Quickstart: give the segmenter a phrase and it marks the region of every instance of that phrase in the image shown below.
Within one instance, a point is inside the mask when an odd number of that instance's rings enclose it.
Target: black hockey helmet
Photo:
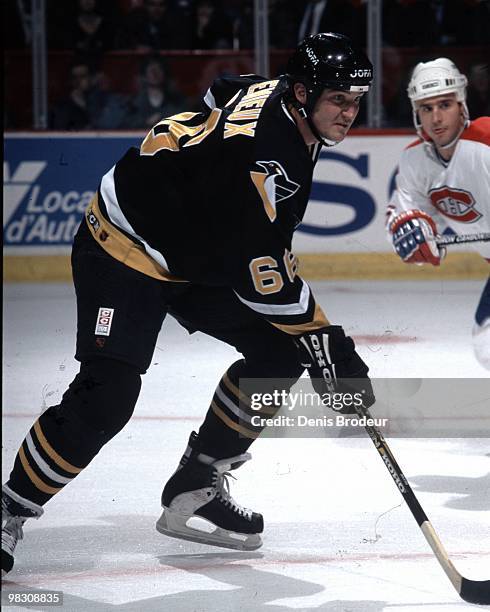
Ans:
[[[303,82],[309,90],[328,88],[353,92],[368,92],[373,76],[373,66],[362,50],[356,48],[347,36],[331,32],[317,34],[308,37],[300,44],[288,62],[288,75],[293,82]]]
[[[373,78],[373,66],[363,51],[355,46],[347,36],[336,33],[329,32],[316,34],[308,37],[300,44],[288,62],[287,73],[290,86],[290,100],[303,116],[308,118],[323,90],[330,89],[363,93],[368,91]],[[294,83],[304,83],[308,93],[306,104],[302,105],[295,97],[293,89]],[[323,144],[332,144],[327,141]],[[313,122],[309,121],[311,127]]]

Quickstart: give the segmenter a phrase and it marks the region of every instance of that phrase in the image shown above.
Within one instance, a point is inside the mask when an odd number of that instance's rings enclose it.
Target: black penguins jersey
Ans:
[[[87,211],[87,220],[92,233],[104,249],[128,265],[159,278],[232,288],[242,302],[287,333],[299,334],[328,324],[306,284],[297,274],[298,261],[291,251],[292,233],[303,217],[310,193],[314,165],[319,152],[319,146],[307,147],[284,101],[285,79],[269,80],[253,75],[218,79],[206,94],[204,112],[185,112],[163,119],[152,128],[139,148],[131,148],[102,179],[97,197]]]

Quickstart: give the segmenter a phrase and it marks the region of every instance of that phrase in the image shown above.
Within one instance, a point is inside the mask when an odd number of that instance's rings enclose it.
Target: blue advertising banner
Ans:
[[[125,152],[131,146],[139,146],[145,133],[88,132],[84,133],[28,133],[6,134],[4,144],[4,242],[6,255],[49,255],[68,254],[72,239],[84,212],[100,182],[101,178]],[[293,247],[298,253],[392,251],[384,226],[385,209],[393,189],[398,157],[403,148],[413,140],[412,136],[380,135],[350,136],[337,149],[323,151],[316,166],[309,205],[302,223],[296,233]]]
[[[103,174],[108,171],[130,146],[138,146],[142,139],[140,134],[109,135],[105,134],[97,135],[91,134],[70,135],[60,134],[33,135],[7,134],[4,141],[4,246],[6,252],[31,252],[43,246],[43,251],[59,251],[61,247],[69,247],[82,216],[96,189]]]

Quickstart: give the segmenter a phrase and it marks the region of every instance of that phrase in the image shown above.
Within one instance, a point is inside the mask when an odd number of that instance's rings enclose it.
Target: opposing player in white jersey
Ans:
[[[467,79],[448,58],[439,58],[415,66],[408,88],[408,95],[412,105],[414,122],[419,138],[402,153],[396,180],[396,187],[387,211],[387,227],[398,255],[407,263],[440,265],[446,251],[436,245],[436,237],[448,228],[457,234],[473,234],[490,231],[490,117],[481,117],[471,121],[466,104],[466,91]],[[475,355],[483,366],[490,370],[490,277],[485,285],[476,311],[473,334]],[[474,242],[475,248],[490,264],[490,242]]]

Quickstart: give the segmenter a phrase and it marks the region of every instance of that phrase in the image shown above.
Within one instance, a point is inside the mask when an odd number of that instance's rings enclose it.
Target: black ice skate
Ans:
[[[255,550],[263,544],[259,534],[263,531],[263,516],[237,504],[230,495],[228,477],[233,477],[228,471],[238,467],[252,457],[247,453],[235,457],[218,460],[198,452],[196,448],[197,435],[194,431],[190,436],[189,444],[177,470],[167,483],[162,494],[162,502],[163,512],[156,525],[158,531],[169,536],[222,547],[243,550]]]
[[[23,526],[28,518],[39,518],[43,512],[43,508],[17,495],[6,486],[2,487],[2,577],[12,569],[14,562],[14,552],[19,540],[23,539]]]

